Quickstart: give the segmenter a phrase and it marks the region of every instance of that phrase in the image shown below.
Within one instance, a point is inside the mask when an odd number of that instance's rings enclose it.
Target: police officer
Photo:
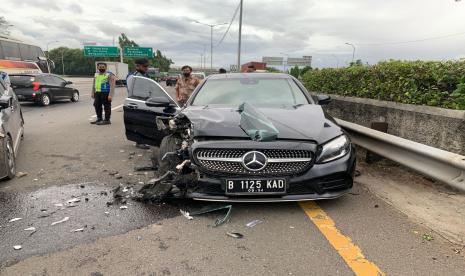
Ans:
[[[116,81],[115,75],[107,71],[107,64],[103,62],[97,63],[97,68],[98,72],[94,75],[94,84],[92,88],[92,92],[91,96],[94,100],[94,105],[97,117],[96,120],[91,122],[91,124],[102,125],[107,125],[111,124],[110,118],[111,116],[111,104],[114,93]],[[103,119],[102,115],[102,106],[105,113],[105,119]]]

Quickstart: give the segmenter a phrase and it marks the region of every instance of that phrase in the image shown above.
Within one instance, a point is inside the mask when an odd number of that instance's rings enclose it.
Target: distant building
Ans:
[[[253,65],[254,66],[256,70],[266,70],[266,63],[261,62],[257,62],[253,61],[241,65],[241,72],[246,72],[248,67],[251,65]]]

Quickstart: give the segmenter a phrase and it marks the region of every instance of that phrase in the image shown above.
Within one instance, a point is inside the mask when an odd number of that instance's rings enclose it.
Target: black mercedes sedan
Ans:
[[[209,75],[196,89],[185,106],[181,107],[155,82],[145,78],[133,77],[128,84],[129,94],[124,107],[124,114],[127,137],[131,140],[160,146],[154,157],[158,160],[159,178],[153,180],[151,187],[164,186],[163,191],[199,200],[253,202],[314,200],[335,198],[341,196],[352,188],[356,161],[354,148],[348,136],[321,107],[331,101],[326,95],[311,95],[298,80],[287,74],[263,73]]]
[[[64,79],[56,75],[50,74],[13,74],[8,77],[10,77],[11,85],[20,101],[27,101],[34,102],[42,106],[49,106],[52,102],[60,100],[70,100],[73,102],[79,101],[79,91],[75,88],[71,86],[72,82]]]

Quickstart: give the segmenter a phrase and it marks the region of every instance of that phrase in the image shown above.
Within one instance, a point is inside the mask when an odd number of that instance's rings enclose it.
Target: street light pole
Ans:
[[[337,56],[333,54],[332,55],[336,60],[337,64],[336,62],[336,68],[338,68],[339,62],[339,60]]]
[[[352,60],[352,64],[354,61],[355,53],[355,49],[356,49],[354,44],[353,44],[346,42],[345,44],[349,45],[353,47]]]
[[[51,72],[49,61],[50,58],[49,53],[49,45],[53,43],[57,43],[61,41],[51,41],[46,44],[47,58],[47,65],[48,73],[52,73]]]
[[[239,22],[239,26],[238,43],[238,48],[237,65],[237,71],[240,72],[241,60],[241,44],[242,28],[242,24],[243,6],[243,0],[241,0],[240,3],[240,7]]]
[[[62,75],[64,76],[65,75],[64,64],[64,51],[63,49],[61,53],[62,61]]]
[[[217,26],[228,24],[230,23],[213,24],[208,24],[197,21],[194,21],[194,22],[202,25],[209,26],[211,29],[211,39],[210,44],[211,48],[210,65],[210,69],[212,72],[213,68],[213,28]]]

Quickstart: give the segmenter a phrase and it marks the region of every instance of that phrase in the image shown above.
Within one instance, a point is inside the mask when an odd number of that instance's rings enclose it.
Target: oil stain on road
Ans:
[[[159,223],[162,219],[174,217],[179,215],[179,210],[173,206],[166,204],[146,204],[131,200],[123,204],[114,202],[111,187],[95,182],[50,187],[29,193],[22,193],[0,192],[0,266],[7,266],[33,255],[44,254],[68,248],[85,242],[89,242],[101,237],[120,234],[155,223]],[[21,250],[14,250],[15,245],[21,245]],[[23,230],[29,228],[29,230],[35,228],[35,232]],[[9,221],[15,218],[22,218],[11,222]],[[61,220],[65,222],[52,224]]]

